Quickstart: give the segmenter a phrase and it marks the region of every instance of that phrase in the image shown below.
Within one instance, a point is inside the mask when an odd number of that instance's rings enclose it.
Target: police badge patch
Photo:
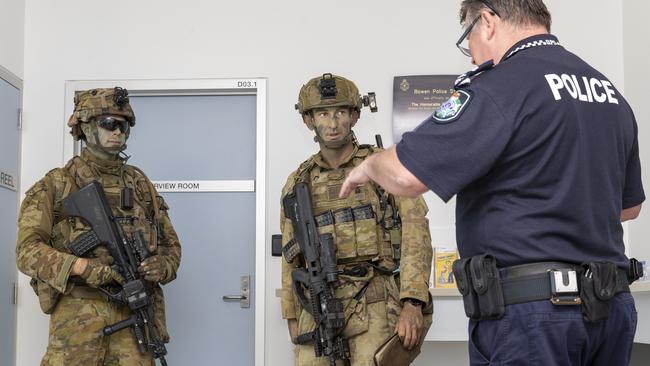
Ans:
[[[433,114],[433,118],[435,122],[440,124],[444,124],[452,122],[457,119],[471,99],[471,95],[467,91],[461,90],[456,90],[452,95],[447,101],[439,106]]]

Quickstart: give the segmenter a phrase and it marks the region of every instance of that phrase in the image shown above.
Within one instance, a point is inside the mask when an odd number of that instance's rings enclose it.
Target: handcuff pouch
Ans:
[[[478,297],[472,286],[469,264],[470,265],[471,258],[463,258],[455,261],[452,266],[453,275],[456,281],[456,285],[463,298],[463,301],[465,312],[468,318],[476,320],[480,318],[480,310],[478,304]]]

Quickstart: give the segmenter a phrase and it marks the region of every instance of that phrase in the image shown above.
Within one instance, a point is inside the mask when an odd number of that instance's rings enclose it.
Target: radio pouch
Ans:
[[[582,309],[583,319],[588,322],[597,322],[605,319],[609,316],[610,306],[609,302],[616,293],[617,277],[617,267],[614,263],[604,262],[590,262],[583,265],[583,273],[581,280],[580,296],[582,301]]]
[[[480,311],[480,320],[495,319],[499,319],[503,317],[505,313],[505,305],[499,272],[497,266],[496,260],[492,255],[487,254],[473,257],[470,262],[470,270],[472,286],[476,294]]]

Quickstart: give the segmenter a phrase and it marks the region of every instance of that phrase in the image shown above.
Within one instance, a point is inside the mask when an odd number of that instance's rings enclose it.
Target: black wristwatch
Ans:
[[[402,301],[404,302],[408,302],[413,305],[416,306],[422,307],[424,306],[424,302],[420,301],[420,300],[412,298],[406,298]]]

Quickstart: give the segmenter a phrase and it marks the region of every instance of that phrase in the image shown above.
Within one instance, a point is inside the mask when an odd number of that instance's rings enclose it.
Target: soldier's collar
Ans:
[[[360,149],[358,144],[353,143],[354,147],[352,154],[350,154],[349,158],[342,162],[341,166],[347,164],[354,158],[364,154],[367,155],[368,152],[363,149]],[[322,168],[327,169],[332,169],[328,163],[325,160],[320,151],[313,155],[312,158],[315,164]]]
[[[557,37],[551,34],[539,34],[524,39],[516,43],[505,53],[500,62],[503,62],[510,58],[521,51],[531,48],[541,46],[559,46],[561,45]]]
[[[81,152],[81,158],[102,172],[107,173],[118,174],[122,168],[125,164],[125,160],[121,157],[119,157],[115,160],[109,160],[103,159],[98,157],[88,150],[88,148],[83,148]]]

